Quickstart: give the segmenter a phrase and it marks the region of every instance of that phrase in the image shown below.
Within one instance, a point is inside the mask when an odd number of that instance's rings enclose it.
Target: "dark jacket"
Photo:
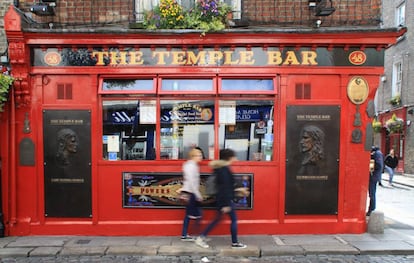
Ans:
[[[235,182],[232,171],[230,169],[230,163],[226,161],[222,160],[217,160],[209,162],[209,164],[213,169],[216,176],[217,187],[216,202],[218,208],[227,207],[225,206],[230,206],[234,198],[234,194]]]
[[[384,168],[384,158],[382,152],[378,149],[372,152],[372,159],[374,159],[375,163],[373,174],[374,178],[375,176],[378,181],[380,178]]]
[[[393,168],[393,169],[397,167],[398,163],[398,157],[394,155],[394,157],[392,157],[389,153],[385,158],[384,162],[388,167]]]

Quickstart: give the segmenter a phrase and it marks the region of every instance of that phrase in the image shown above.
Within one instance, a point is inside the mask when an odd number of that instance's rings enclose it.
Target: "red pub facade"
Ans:
[[[26,27],[18,12],[12,6],[5,17],[5,28],[9,43],[9,54],[14,82],[8,107],[1,117],[1,160],[2,164],[1,191],[6,235],[179,235],[184,212],[176,194],[181,184],[181,167],[190,148],[197,146],[203,150],[205,157],[201,164],[202,179],[211,172],[207,162],[217,158],[220,148],[235,149],[239,161],[233,166],[237,184],[250,189],[250,195],[236,198],[240,234],[347,233],[362,233],[367,228],[365,215],[368,183],[368,167],[372,137],[373,99],[383,70],[384,50],[404,33],[406,29],[301,29],[293,31],[285,29],[231,29],[202,36],[197,31],[89,30],[33,29]],[[213,198],[207,196],[203,203],[205,220],[213,216]],[[228,222],[218,228],[215,234],[226,233]]]

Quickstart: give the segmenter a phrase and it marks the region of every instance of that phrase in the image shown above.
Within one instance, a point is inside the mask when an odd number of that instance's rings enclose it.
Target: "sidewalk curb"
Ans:
[[[386,229],[384,234],[371,234],[367,233],[359,234],[309,235],[282,235],[240,236],[244,243],[248,244],[247,249],[232,249],[228,244],[228,236],[212,236],[211,248],[203,249],[190,242],[182,242],[176,237],[157,237],[155,241],[154,237],[104,237],[98,236],[94,237],[66,236],[57,237],[51,236],[7,237],[0,240],[0,258],[16,258],[27,257],[31,258],[42,257],[50,257],[59,258],[89,256],[123,256],[154,257],[201,257],[205,256],[216,258],[263,258],[279,256],[335,255],[414,255],[414,231],[402,229]],[[78,245],[80,241],[90,240],[89,244]]]

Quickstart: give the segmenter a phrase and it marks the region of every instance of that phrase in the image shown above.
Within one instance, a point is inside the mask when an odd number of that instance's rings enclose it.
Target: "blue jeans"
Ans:
[[[230,230],[231,234],[232,243],[236,243],[238,242],[237,233],[237,218],[234,207],[234,205],[232,202],[231,206],[231,210],[228,214],[231,220]],[[210,231],[221,221],[223,214],[220,207],[217,210],[216,216],[213,220],[200,235],[204,237],[207,236]]]
[[[188,231],[189,225],[191,219],[195,219],[195,223],[194,230],[197,235],[198,235],[201,217],[202,217],[202,214],[199,202],[196,199],[195,195],[191,193],[191,196],[189,201],[186,207],[186,214],[183,221],[182,236],[184,237],[188,235]]]
[[[392,184],[394,173],[394,168],[388,167],[390,166],[385,165],[384,170],[385,168],[386,173],[390,174],[389,175],[389,183]]]
[[[376,206],[376,191],[378,180],[378,179],[375,175],[371,175],[370,173],[369,184],[369,205],[368,212],[371,212],[375,210]]]

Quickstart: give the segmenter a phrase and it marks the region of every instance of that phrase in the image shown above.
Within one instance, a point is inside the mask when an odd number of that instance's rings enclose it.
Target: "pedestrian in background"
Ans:
[[[180,190],[180,196],[186,196],[186,211],[185,216],[183,222],[181,241],[194,241],[194,238],[188,234],[188,230],[191,219],[195,220],[195,224],[194,228],[198,236],[199,232],[200,221],[202,216],[202,213],[200,205],[203,198],[200,192],[200,180],[199,163],[202,159],[203,156],[201,151],[195,148],[190,150],[188,154],[188,160],[184,163],[182,167],[183,175],[183,186]]]
[[[384,158],[382,153],[379,148],[380,147],[373,146],[371,152],[371,159],[372,167],[370,167],[369,186],[369,207],[367,212],[366,215],[369,216],[371,215],[372,211],[374,211],[376,207],[376,191],[377,185],[381,177],[384,167],[383,168],[384,162]]]
[[[211,161],[209,164],[213,169],[216,176],[216,182],[217,188],[216,201],[217,209],[216,216],[196,240],[195,243],[202,248],[209,248],[209,246],[206,242],[206,237],[211,230],[220,222],[224,214],[226,214],[231,218],[230,230],[231,234],[232,248],[247,248],[245,244],[239,242],[237,234],[237,218],[235,210],[235,206],[233,202],[236,190],[244,191],[241,189],[235,189],[235,182],[233,174],[230,168],[230,166],[237,158],[234,151],[230,149],[224,149],[220,151],[220,160]]]
[[[388,155],[385,157],[384,162],[385,168],[384,166],[385,173],[386,171],[389,175],[389,185],[392,186],[393,186],[393,178],[395,170],[398,164],[398,157],[396,156],[395,155],[394,149],[391,148]]]

